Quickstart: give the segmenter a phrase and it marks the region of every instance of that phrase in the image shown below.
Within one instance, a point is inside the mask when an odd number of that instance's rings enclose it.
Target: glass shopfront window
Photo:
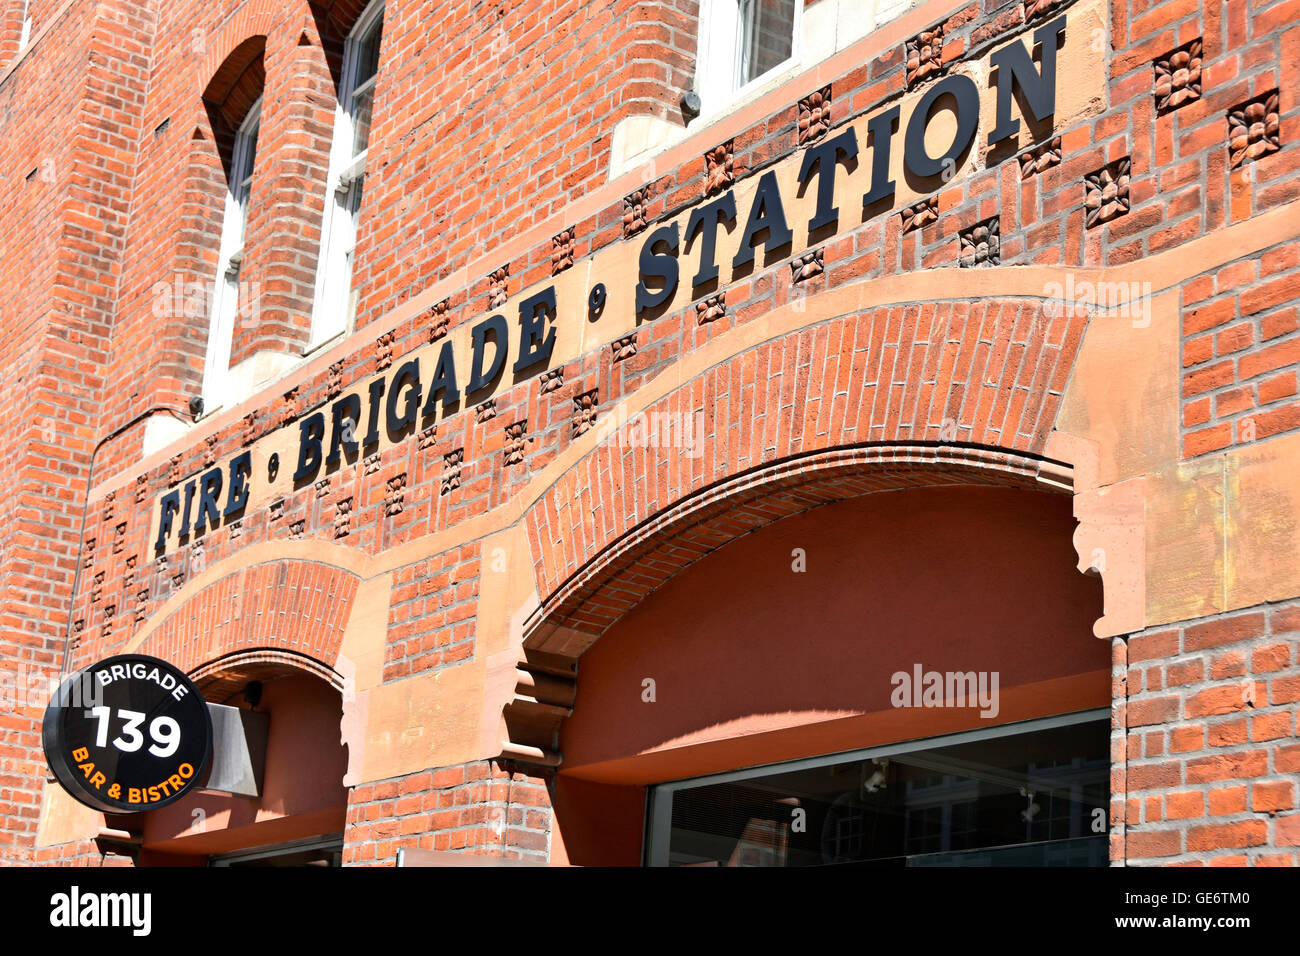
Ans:
[[[662,785],[652,789],[648,846],[649,865],[696,866],[783,866],[854,865],[882,867],[957,866],[1104,866],[1108,863],[1109,713],[1104,711],[1071,715]]]

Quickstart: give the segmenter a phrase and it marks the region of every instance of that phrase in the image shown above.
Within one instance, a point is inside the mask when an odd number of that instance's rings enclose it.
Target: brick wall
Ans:
[[[395,865],[397,851],[401,848],[474,853],[478,855],[545,862],[549,857],[552,814],[547,781],[496,761],[479,761],[370,783],[354,788],[350,795],[345,836],[344,865]]]
[[[1123,860],[1130,865],[1300,865],[1300,812],[1297,808],[1300,756],[1296,719],[1300,692],[1300,603],[1294,600],[1134,634],[1128,641],[1128,666],[1123,695],[1115,704],[1126,731],[1126,763],[1122,787],[1112,787],[1112,821],[1121,813],[1124,825]]]

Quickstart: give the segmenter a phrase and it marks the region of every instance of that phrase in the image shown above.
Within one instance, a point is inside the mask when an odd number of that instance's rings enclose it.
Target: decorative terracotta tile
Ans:
[[[1056,137],[1037,146],[1019,155],[1018,159],[1022,179],[1027,179],[1061,163],[1062,155],[1062,142],[1060,137]]]
[[[124,550],[127,527],[127,522],[122,522],[117,524],[114,530],[114,540],[112,550],[112,554],[119,554]]]
[[[704,196],[710,196],[724,192],[735,183],[734,164],[734,138],[717,146],[705,153],[706,173],[704,187]]]
[[[720,292],[714,295],[696,303],[697,324],[705,324],[726,316],[726,307],[725,292]]]
[[[97,539],[93,538],[87,539],[83,548],[83,568],[88,570],[92,567],[94,559],[94,555]]]
[[[485,423],[496,417],[497,411],[496,403],[495,399],[491,399],[475,407],[475,417],[476,423],[481,424]]]
[[[547,394],[559,390],[563,385],[563,367],[559,367],[545,372],[540,376],[540,381],[539,386],[540,394]]]
[[[167,483],[169,487],[176,484],[180,481],[181,473],[181,457],[179,454],[172,457],[169,461],[167,475]]]
[[[148,617],[148,602],[149,588],[141,588],[136,595],[136,605],[134,611],[134,621],[138,624],[143,622]]]
[[[280,498],[273,501],[269,507],[269,521],[274,522],[280,520],[284,513],[285,499]]]
[[[283,394],[278,425],[282,427],[295,421],[301,412],[301,403],[299,393],[300,389],[296,387]]]
[[[1279,94],[1274,90],[1230,110],[1227,118],[1230,161],[1232,167],[1237,168],[1249,161],[1254,161],[1281,149],[1280,135]]]
[[[631,333],[617,340],[612,344],[613,362],[619,362],[631,358],[637,354],[637,338],[636,333]]]
[[[824,136],[830,127],[830,114],[832,98],[832,88],[829,84],[798,101],[798,145],[803,145],[814,141]]]
[[[135,578],[137,562],[137,556],[131,555],[125,559],[123,575],[123,590],[129,590],[135,582]]]
[[[1154,88],[1157,112],[1163,114],[1200,98],[1202,94],[1202,38],[1197,38],[1154,61],[1153,65],[1154,75]]]
[[[385,515],[391,517],[401,513],[404,508],[404,493],[407,475],[403,473],[389,479],[386,484]]]
[[[1063,3],[1065,0],[1025,0],[1024,5],[1024,22],[1028,22],[1032,19],[1042,16],[1052,11]]]
[[[575,238],[575,230],[572,226],[552,238],[551,274],[553,278],[574,265]]]
[[[228,525],[229,536],[231,540],[235,540],[241,537],[242,533],[242,519],[236,519]]]
[[[926,198],[915,204],[902,210],[900,214],[903,234],[937,222],[939,217],[938,208],[938,196],[934,195]]]
[[[506,264],[491,273],[488,279],[489,289],[488,295],[489,301],[489,308],[494,309],[499,308],[504,305],[508,297],[509,264]]]
[[[596,420],[598,400],[598,390],[594,389],[574,397],[574,413],[572,423],[572,437],[576,438],[592,428]]]
[[[205,445],[203,455],[203,463],[205,467],[210,467],[215,463],[216,457],[216,446],[219,438],[219,434],[215,433],[205,438]]]
[[[325,478],[318,480],[315,484],[316,497],[320,498],[324,497],[328,494],[331,482],[329,478]]]
[[[376,363],[376,371],[383,371],[392,366],[393,334],[391,330],[378,337],[375,343]]]
[[[959,237],[961,250],[960,267],[973,267],[983,265],[996,265],[1000,263],[999,239],[1000,235],[1000,221],[997,216],[959,232]]]
[[[436,439],[437,426],[433,425],[419,432],[417,438],[417,446],[419,450],[427,450],[435,445]]]
[[[449,299],[444,299],[430,307],[425,318],[428,324],[428,342],[434,342],[446,335],[450,324]]]
[[[461,476],[464,454],[464,447],[452,450],[444,455],[444,467],[442,477],[441,495],[446,495],[451,491],[459,488],[461,484]]]
[[[85,623],[84,619],[79,618],[74,622],[73,631],[73,646],[77,648],[80,644],[84,633]],[[137,622],[143,618],[137,617]]]
[[[374,474],[379,470],[381,463],[381,454],[377,452],[363,459],[363,474],[368,476]]]
[[[110,491],[105,494],[103,501],[103,521],[108,522],[112,521],[115,501],[115,491]],[[214,440],[215,436],[209,439],[209,441]]]
[[[1131,160],[1125,157],[1085,176],[1085,226],[1090,227],[1106,223],[1128,212],[1130,207],[1129,185]]]
[[[503,450],[503,465],[508,466],[523,463],[527,440],[526,436],[527,426],[527,419],[522,419],[506,426],[505,435],[505,444]]]
[[[105,572],[101,571],[94,575],[92,582],[92,586],[90,598],[92,605],[97,603],[103,598],[103,585],[105,577]]]
[[[333,522],[333,537],[337,539],[347,536],[350,531],[350,522],[353,504],[353,497],[347,497],[338,501],[335,508],[335,514]]]
[[[305,519],[300,519],[291,522],[289,526],[289,540],[301,540],[305,535]]]
[[[824,248],[819,248],[805,253],[792,260],[790,264],[793,283],[799,283],[823,274],[824,270]]]
[[[134,497],[135,503],[139,504],[147,499],[149,493],[148,478],[148,474],[142,474],[137,476],[136,480]]]
[[[943,25],[941,24],[907,40],[905,44],[905,88],[910,89],[927,79],[942,72]]]
[[[647,185],[624,197],[623,232],[624,238],[630,238],[646,228],[648,221],[648,206],[651,188]]]
[[[256,413],[250,412],[243,418],[241,433],[241,444],[245,447],[252,444],[257,438],[256,417]]]

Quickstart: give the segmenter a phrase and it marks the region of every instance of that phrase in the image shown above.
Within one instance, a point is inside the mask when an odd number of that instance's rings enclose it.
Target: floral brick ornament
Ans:
[[[613,362],[619,362],[631,358],[637,354],[637,338],[634,332],[615,341],[612,345]]]
[[[832,98],[832,85],[827,85],[798,101],[798,144],[802,146],[823,136],[830,129],[830,114]]]
[[[507,426],[505,432],[505,445],[503,451],[503,464],[507,466],[523,463],[526,444],[527,419],[522,419]]]
[[[939,217],[938,208],[938,197],[935,195],[922,200],[915,204],[902,210],[900,214],[903,234],[937,222]]]
[[[629,238],[637,234],[648,225],[648,204],[650,196],[650,187],[646,186],[624,197],[623,232],[624,238]]]
[[[1000,263],[1000,221],[998,216],[978,223],[967,229],[959,232],[960,250],[960,266],[969,268],[984,265],[996,265]]]
[[[939,25],[931,30],[923,32],[907,40],[905,46],[905,86],[909,89],[942,71],[943,26]]]
[[[594,389],[574,397],[574,411],[572,423],[572,437],[576,438],[591,429],[595,425],[598,402],[598,390]]]
[[[540,376],[539,390],[539,394],[547,394],[558,390],[562,387],[564,382],[563,375],[563,367],[548,370]]]
[[[552,238],[551,274],[553,277],[572,267],[574,263],[575,239],[575,230],[570,226]]]
[[[488,278],[489,290],[488,294],[489,300],[489,308],[496,309],[504,305],[508,297],[507,287],[510,273],[508,264],[493,271]]]
[[[726,313],[726,307],[725,292],[721,292],[696,303],[697,324],[705,324],[724,317]]]
[[[1229,111],[1227,119],[1230,160],[1232,168],[1240,167],[1249,161],[1255,161],[1281,148],[1280,137],[1279,92],[1275,90]]]
[[[441,495],[445,495],[461,486],[461,477],[464,455],[464,447],[452,450],[444,455],[444,465],[442,479]]]
[[[1200,98],[1202,93],[1202,39],[1198,38],[1156,60],[1153,65],[1155,79],[1154,88],[1157,112],[1165,113]]]
[[[824,251],[822,247],[805,253],[791,261],[792,282],[801,283],[824,273]]]
[[[444,299],[429,308],[426,318],[428,325],[428,342],[433,342],[445,336],[449,330],[450,320],[449,299]]]
[[[704,194],[710,196],[723,192],[735,183],[734,165],[734,140],[729,140],[706,152],[705,157],[706,171]]]
[[[1062,157],[1062,141],[1060,137],[1056,137],[1051,140],[1043,143],[1021,154],[1018,158],[1022,179],[1027,179],[1046,170],[1060,164]]]
[[[1085,227],[1091,227],[1105,223],[1127,213],[1130,208],[1130,193],[1129,188],[1131,160],[1126,157],[1102,167],[1099,171],[1085,175]]]

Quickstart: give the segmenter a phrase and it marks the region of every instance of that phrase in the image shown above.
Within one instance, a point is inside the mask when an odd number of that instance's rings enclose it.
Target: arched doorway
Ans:
[[[852,496],[806,497],[802,509],[738,533],[679,570],[600,630],[577,660],[577,694],[557,738],[562,761],[555,778],[556,855],[578,864],[687,863],[725,865],[854,862],[888,865],[987,863],[1103,863],[1106,858],[1105,812],[1109,802],[1110,647],[1091,632],[1103,609],[1100,581],[1077,572],[1071,497],[1019,481],[997,486],[934,473],[905,487],[893,480]],[[633,561],[605,580],[599,593],[633,589],[642,570]],[[837,849],[826,855],[824,833]]]
[[[238,709],[245,718],[250,740],[255,740],[252,758],[260,771],[255,795],[199,790],[170,806],[144,815],[127,827],[140,834],[140,865],[227,866],[340,865],[349,792],[342,782],[347,771],[347,748],[340,739],[343,680],[331,669],[300,654],[264,649],[239,652],[197,668],[191,675],[209,703]]]

